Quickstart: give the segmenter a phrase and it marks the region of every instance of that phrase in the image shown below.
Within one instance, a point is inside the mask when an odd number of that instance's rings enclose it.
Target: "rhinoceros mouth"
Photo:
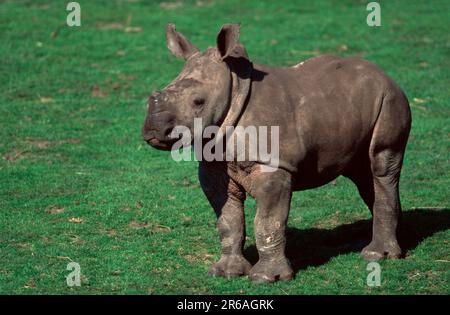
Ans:
[[[179,140],[178,138],[161,140],[157,139],[156,137],[152,137],[152,138],[145,139],[148,144],[153,147],[160,150],[168,151],[172,150],[172,148],[175,142],[176,142]]]

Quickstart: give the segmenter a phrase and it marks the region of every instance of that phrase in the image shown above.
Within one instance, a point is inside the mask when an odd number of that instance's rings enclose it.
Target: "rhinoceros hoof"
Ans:
[[[361,252],[361,256],[368,261],[376,261],[387,258],[392,259],[397,259],[401,257],[402,253],[401,249],[396,242],[385,242],[389,244],[377,244],[376,242],[372,242],[364,248]]]
[[[257,284],[272,283],[278,280],[289,280],[293,279],[293,271],[288,260],[285,257],[282,261],[259,261],[250,271],[250,278],[252,282]]]
[[[208,271],[208,275],[216,277],[219,276],[228,278],[232,278],[247,275],[252,267],[250,263],[241,255],[229,255],[225,256],[222,256],[220,260],[211,266]]]

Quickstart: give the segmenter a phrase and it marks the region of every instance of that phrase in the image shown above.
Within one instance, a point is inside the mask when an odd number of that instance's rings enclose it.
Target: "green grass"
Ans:
[[[188,1],[169,6],[152,1],[79,1],[82,9],[82,27],[65,27],[67,1],[0,1],[0,139],[0,294],[105,294],[109,293],[152,294],[449,294],[450,270],[450,178],[450,69],[449,1],[382,1],[382,27],[372,29],[366,25],[366,1],[267,1],[217,0]],[[247,278],[229,280],[205,277],[208,266],[219,257],[220,250],[214,214],[198,186],[196,162],[175,163],[168,153],[151,149],[140,140],[140,129],[144,119],[147,97],[151,91],[164,86],[176,76],[183,65],[166,50],[164,31],[167,22],[175,22],[180,30],[202,49],[214,44],[216,34],[224,22],[241,22],[242,40],[254,62],[278,65],[291,65],[320,53],[359,55],[380,65],[402,86],[411,101],[413,125],[401,181],[401,197],[405,213],[401,239],[408,252],[406,259],[382,262],[382,286],[373,289],[366,285],[366,265],[357,252],[368,240],[370,214],[361,201],[354,186],[343,178],[322,188],[294,194],[288,232],[288,253],[297,272],[295,280],[264,286],[253,285]],[[248,236],[246,255],[254,262],[256,258],[252,224],[255,208],[254,200],[248,200],[246,207]],[[66,285],[67,265],[71,261],[79,262],[83,276],[81,287],[70,288]],[[142,28],[127,33],[126,26]]]

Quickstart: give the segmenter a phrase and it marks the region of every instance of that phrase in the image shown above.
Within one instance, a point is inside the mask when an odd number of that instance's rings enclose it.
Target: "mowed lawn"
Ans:
[[[271,1],[207,0],[166,2],[130,0],[80,1],[82,27],[66,26],[66,1],[0,1],[0,294],[375,294],[449,294],[450,270],[450,77],[449,1],[381,1],[382,26],[371,28],[366,25],[366,1]],[[294,281],[254,286],[247,277],[230,280],[205,276],[209,265],[220,257],[220,249],[214,214],[198,184],[196,162],[175,163],[168,152],[153,150],[141,140],[140,132],[146,109],[146,100],[151,91],[165,86],[179,73],[183,63],[170,55],[165,44],[165,24],[172,21],[201,50],[213,45],[222,23],[241,22],[241,39],[254,62],[288,66],[320,54],[357,55],[377,63],[404,88],[411,104],[413,123],[401,180],[401,198],[404,211],[400,240],[407,253],[405,259],[381,262],[381,287],[367,287],[367,263],[359,257],[359,250],[368,243],[371,231],[370,216],[353,185],[343,177],[321,188],[294,194],[288,232],[288,253],[296,273]],[[257,259],[252,226],[256,203],[249,198],[246,204],[247,233],[246,255],[254,264]],[[67,264],[72,261],[81,264],[81,287],[67,287]]]

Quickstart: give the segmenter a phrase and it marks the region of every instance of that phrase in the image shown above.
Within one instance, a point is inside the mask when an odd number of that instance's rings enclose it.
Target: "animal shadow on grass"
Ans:
[[[332,229],[326,229],[314,228],[306,229],[288,228],[286,234],[287,238],[286,255],[290,260],[295,273],[310,266],[318,266],[324,264],[334,257],[343,254],[358,252],[371,241],[372,225],[372,219],[360,220],[352,223],[339,226]],[[450,228],[450,209],[446,208],[433,209],[423,208],[417,208],[407,211],[403,211],[399,228],[398,239],[400,245],[405,253],[414,248],[426,238],[440,231],[444,231]],[[245,249],[244,254],[251,263],[255,264],[259,258],[255,244]]]

